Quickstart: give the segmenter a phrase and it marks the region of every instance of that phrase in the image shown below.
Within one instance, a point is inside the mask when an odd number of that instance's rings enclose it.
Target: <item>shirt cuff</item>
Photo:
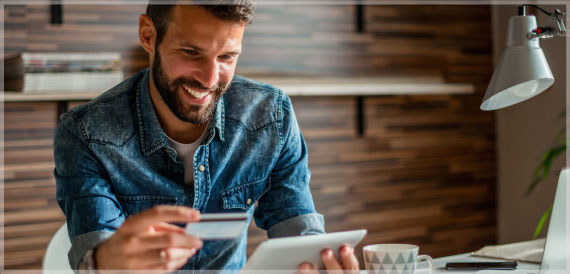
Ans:
[[[110,231],[94,231],[90,232],[76,236],[73,240],[71,248],[68,254],[68,258],[71,267],[77,274],[84,257],[88,251],[93,249],[101,243],[111,237],[115,233]]]
[[[276,224],[269,228],[267,232],[269,238],[287,237],[294,236],[310,235],[321,234],[325,234],[324,219],[323,215],[316,213],[310,213],[287,219]]]

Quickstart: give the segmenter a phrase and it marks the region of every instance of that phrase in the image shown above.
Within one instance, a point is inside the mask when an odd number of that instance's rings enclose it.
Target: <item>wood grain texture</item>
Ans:
[[[479,106],[492,71],[490,6],[365,6],[365,33],[354,33],[354,6],[283,6],[267,5],[258,7],[255,22],[245,31],[243,52],[238,64],[238,73],[250,75],[287,76],[368,76],[391,76],[440,77],[451,83],[471,83],[477,88],[473,95],[382,96],[365,98],[365,136],[359,137],[356,132],[356,97],[295,97],[293,102],[298,120],[309,149],[309,162],[312,174],[311,187],[317,210],[325,215],[328,232],[366,228],[370,233],[356,249],[361,259],[361,246],[365,244],[394,242],[419,244],[422,253],[436,257],[471,251],[495,242],[496,229],[494,121],[492,113],[480,112]],[[64,219],[55,201],[55,188],[53,176],[52,142],[57,105],[53,103],[5,103],[5,122],[5,269],[38,269],[49,237]],[[5,12],[5,51],[121,51],[126,77],[148,66],[148,55],[140,48],[137,36],[137,19],[144,6],[82,6],[64,5],[64,25],[48,25],[48,6],[7,6]],[[248,255],[266,238],[265,232],[251,225]]]
[[[64,216],[57,204],[55,196],[55,181],[53,177],[53,135],[55,130],[57,114],[57,104],[49,102],[43,103],[16,103],[4,104],[4,126],[5,140],[3,144],[4,156],[4,255],[5,269],[24,269],[39,268],[48,242],[57,229],[65,220]]]
[[[317,209],[324,214],[329,231],[363,228],[369,229],[369,234],[356,250],[360,253],[360,246],[373,243],[400,242],[420,245],[422,252],[437,257],[474,250],[495,242],[495,186],[494,131],[492,119],[481,117],[481,113],[473,111],[463,112],[470,107],[456,107],[469,97],[463,96],[387,96],[366,99],[366,136],[359,138],[354,131],[353,119],[333,119],[323,124],[321,116],[337,117],[350,112],[356,103],[345,98],[292,98],[302,131],[307,140],[312,178],[311,183]]]

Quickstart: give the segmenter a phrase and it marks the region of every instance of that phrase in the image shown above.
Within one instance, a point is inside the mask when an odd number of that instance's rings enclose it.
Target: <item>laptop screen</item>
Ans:
[[[540,274],[547,274],[570,273],[570,238],[568,234],[570,231],[568,231],[570,218],[568,218],[570,203],[567,198],[570,191],[568,184],[570,177],[570,169],[564,169],[561,173],[559,179],[548,230],[545,248],[540,268]]]

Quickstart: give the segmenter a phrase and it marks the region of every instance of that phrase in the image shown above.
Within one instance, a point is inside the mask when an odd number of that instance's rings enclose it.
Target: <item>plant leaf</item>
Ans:
[[[537,178],[533,179],[533,180],[527,189],[525,193],[525,197],[526,196],[528,197],[531,193],[541,180],[540,176],[539,178]]]
[[[566,116],[566,109],[564,108],[561,112],[560,114],[559,112],[559,118],[565,118]]]
[[[546,221],[552,212],[553,206],[552,204],[543,215],[539,221],[535,230],[535,232],[533,236],[533,240],[534,239],[538,238],[543,228]]]
[[[562,144],[554,147],[545,152],[542,156],[542,161],[539,165],[535,170],[533,174],[533,179],[526,192],[526,196],[528,196],[540,182],[548,177],[553,160],[561,154],[568,148],[566,143]]]

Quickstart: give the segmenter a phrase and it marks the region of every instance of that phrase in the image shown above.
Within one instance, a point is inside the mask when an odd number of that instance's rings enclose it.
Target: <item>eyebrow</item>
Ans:
[[[195,50],[202,51],[206,51],[206,50],[200,47],[187,43],[183,43],[182,42],[181,47],[187,48],[191,48]],[[226,52],[223,54],[236,55],[240,55],[241,53],[241,51],[237,50],[238,51],[232,51]]]

